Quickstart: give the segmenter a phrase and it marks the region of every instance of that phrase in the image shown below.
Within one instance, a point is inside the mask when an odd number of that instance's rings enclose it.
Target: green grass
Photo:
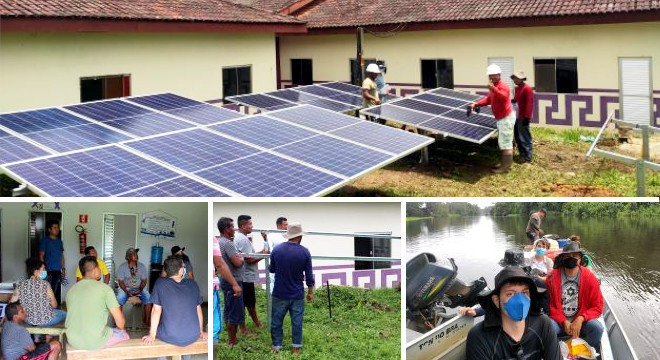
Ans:
[[[258,333],[258,338],[247,338],[238,334],[239,343],[231,349],[227,344],[227,331],[223,329],[220,343],[214,346],[214,358],[220,360],[277,359],[374,359],[383,360],[401,358],[401,308],[401,292],[395,289],[379,289],[369,290],[346,287],[331,286],[332,319],[329,318],[328,309],[327,288],[317,289],[314,301],[306,304],[303,326],[303,346],[300,356],[291,356],[291,339],[290,316],[286,316],[283,328],[284,332],[283,349],[277,355],[270,352],[271,343],[270,332],[266,325],[266,306],[265,291],[257,288],[257,306],[259,318],[265,325],[260,329],[255,329],[246,312],[246,322],[248,329]]]
[[[417,221],[427,219],[431,219],[434,217],[429,216],[427,217],[406,217],[406,221]]]

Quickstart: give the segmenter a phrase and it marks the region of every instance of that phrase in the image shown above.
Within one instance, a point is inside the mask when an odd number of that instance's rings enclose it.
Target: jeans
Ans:
[[[221,280],[221,287],[224,297],[224,319],[227,324],[238,325],[244,323],[244,310],[243,295],[235,297],[233,289],[231,285],[227,281]],[[238,282],[239,285],[242,289],[242,282]]]
[[[61,293],[62,275],[61,271],[47,271],[47,280],[50,284],[53,291],[59,306],[62,303],[61,298]]]
[[[278,350],[282,347],[283,337],[283,331],[282,329],[284,317],[286,316],[287,311],[290,312],[292,332],[292,346],[295,348],[302,347],[302,337],[304,308],[305,306],[304,299],[293,300],[281,299],[272,296],[271,340],[273,348]]]
[[[532,162],[533,149],[531,131],[530,133],[529,119],[517,118],[515,124],[514,131],[514,135],[518,150],[520,154],[526,162]]]
[[[150,296],[149,292],[148,292],[145,287],[140,294],[138,296],[142,303],[142,304],[147,305],[145,304],[151,303]],[[129,297],[120,287],[118,290],[117,296],[117,300],[120,305],[124,305]],[[136,289],[132,289],[128,288],[129,291],[138,290]]]
[[[57,324],[58,324],[66,319],[67,313],[64,311],[60,309],[54,309],[54,317],[48,322],[42,325],[47,327],[49,326],[53,326]]]
[[[593,319],[583,323],[580,332],[580,337],[586,341],[589,345],[597,349],[598,349],[604,329],[601,323],[597,319]],[[565,336],[567,335],[562,328],[557,322],[553,320],[552,323],[554,330],[558,336]]]
[[[222,330],[222,310],[221,293],[219,289],[213,289],[213,342],[219,342],[219,334]]]

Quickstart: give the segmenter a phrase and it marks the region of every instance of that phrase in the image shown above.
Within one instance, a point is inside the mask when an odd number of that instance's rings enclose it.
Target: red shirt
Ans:
[[[533,90],[528,84],[524,83],[522,85],[515,88],[515,93],[514,98],[518,107],[518,111],[517,118],[520,119],[526,118],[531,120],[534,105],[533,100]]]
[[[490,105],[494,116],[498,120],[504,118],[510,114],[513,110],[510,100],[510,92],[507,84],[503,81],[499,81],[496,85],[494,83],[495,89],[490,91],[486,98],[483,98],[475,103],[480,106]]]
[[[585,322],[600,317],[602,314],[604,302],[598,281],[594,274],[589,270],[580,266],[580,272],[578,296],[578,310],[574,317],[583,316]],[[563,312],[562,303],[562,287],[561,268],[553,270],[547,277],[546,282],[550,299],[550,312],[549,316],[560,325],[566,320]]]

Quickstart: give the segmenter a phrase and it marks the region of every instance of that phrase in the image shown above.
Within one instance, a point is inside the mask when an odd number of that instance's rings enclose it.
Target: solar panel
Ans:
[[[196,126],[160,113],[152,113],[106,121],[103,123],[110,126],[137,136],[147,136],[159,134],[193,127]]]
[[[321,98],[314,100],[310,100],[305,103],[311,105],[325,109],[337,112],[343,112],[352,110],[356,110],[354,106],[346,104],[323,98]]]
[[[181,176],[179,177],[142,188],[119,195],[122,197],[228,197],[229,195],[188,177]]]
[[[164,111],[188,107],[200,105],[204,103],[169,93],[163,94],[132,97],[124,100],[142,105],[157,110]]]
[[[366,145],[394,153],[400,153],[415,147],[428,145],[434,141],[431,138],[417,135],[409,132],[387,126],[383,126],[369,121],[364,121],[330,132],[330,134]]]
[[[103,148],[34,160],[7,166],[9,170],[41,192],[48,196],[62,197],[77,196],[92,197],[117,195],[179,176],[177,173],[146,159],[131,153],[114,145]]]
[[[493,134],[495,130],[476,125],[450,119],[442,116],[439,116],[418,125],[418,127],[426,130],[443,133],[465,140],[474,142],[481,143],[487,139]]]
[[[327,83],[319,84],[319,86],[325,87],[341,91],[357,95],[361,95],[362,93],[361,87],[356,85],[348,84],[340,82],[329,82],[331,83]]]
[[[310,167],[269,153],[260,153],[242,159],[196,172],[195,174],[213,183],[218,184],[243,196],[256,197],[303,197],[319,195],[339,185],[345,180]]]
[[[64,108],[94,120],[103,121],[122,118],[144,114],[153,112],[153,111],[130,103],[122,100],[105,100],[107,101],[102,101],[79,104],[80,105],[65,106]]]
[[[416,99],[421,100],[441,105],[447,106],[451,108],[455,108],[462,107],[464,108],[472,102],[452,98],[436,95],[427,92],[417,95],[412,98]]]
[[[204,104],[196,106],[166,111],[167,113],[202,125],[210,124],[233,119],[245,116],[245,115],[238,112],[211,105]]]
[[[352,106],[357,109],[362,107],[363,100],[361,96],[356,96],[348,94],[341,93],[341,94],[329,97],[329,99],[342,102]]]
[[[304,103],[308,101],[318,99],[318,97],[307,93],[296,91],[289,89],[280,90],[266,93],[265,94],[286,100],[297,103]]]
[[[261,94],[251,94],[249,95],[243,95],[228,97],[226,99],[233,102],[254,107],[265,110],[278,109],[295,106],[296,104],[284,100],[269,96]]]
[[[41,156],[49,155],[48,152],[22,139],[0,130],[0,164],[7,163],[34,158]]]
[[[347,176],[354,176],[375,166],[389,159],[390,155],[374,150],[327,136],[320,135],[278,148],[275,151],[334,172],[340,174]]]
[[[255,116],[235,121],[227,122],[217,125],[211,126],[210,129],[229,135],[235,138],[250,142],[259,146],[270,149],[317,135],[318,133],[290,124],[263,116]]]
[[[436,115],[440,115],[447,112],[453,108],[440,105],[433,104],[426,102],[412,99],[408,98],[404,98],[390,103],[391,105],[395,105],[397,106],[424,112],[429,114]]]
[[[360,122],[360,119],[336,113],[331,111],[305,106],[300,106],[298,107],[269,113],[268,116],[275,118],[280,119],[321,131],[329,131]]]
[[[386,104],[364,110],[360,112],[368,115],[393,121],[402,122],[402,123],[415,125],[428,120],[434,117],[434,115],[420,112],[392,105],[393,104]]]
[[[468,118],[465,110],[453,110],[441,115],[447,118],[453,119],[469,123],[477,124],[492,129],[497,129],[496,121],[494,117],[487,116],[474,113],[474,111]]]
[[[341,95],[342,93],[341,91],[335,90],[327,87],[311,85],[309,86],[302,86],[293,88],[293,90],[301,92],[313,94],[321,97],[328,98],[334,96]]]
[[[32,132],[86,124],[90,124],[89,121],[56,108],[18,112],[0,115],[0,124],[10,129],[23,134]]]
[[[468,101],[473,102],[482,98],[484,96],[469,94],[469,93],[443,88],[439,88],[428,91],[433,94],[436,94],[444,96]]]
[[[57,129],[52,129],[26,134],[27,137],[56,151],[63,152],[88,148],[115,143],[126,140],[131,139],[131,137],[97,124],[82,125]]]
[[[190,172],[210,167],[259,152],[258,149],[201,129],[193,129],[193,130],[128,142],[125,145],[182,170]]]

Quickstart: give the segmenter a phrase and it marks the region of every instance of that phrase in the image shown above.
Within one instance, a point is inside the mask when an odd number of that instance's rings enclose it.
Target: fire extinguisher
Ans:
[[[83,226],[79,225],[75,226],[75,230],[78,234],[79,240],[80,250],[80,254],[84,254],[85,249],[87,246],[87,235],[86,230]]]

